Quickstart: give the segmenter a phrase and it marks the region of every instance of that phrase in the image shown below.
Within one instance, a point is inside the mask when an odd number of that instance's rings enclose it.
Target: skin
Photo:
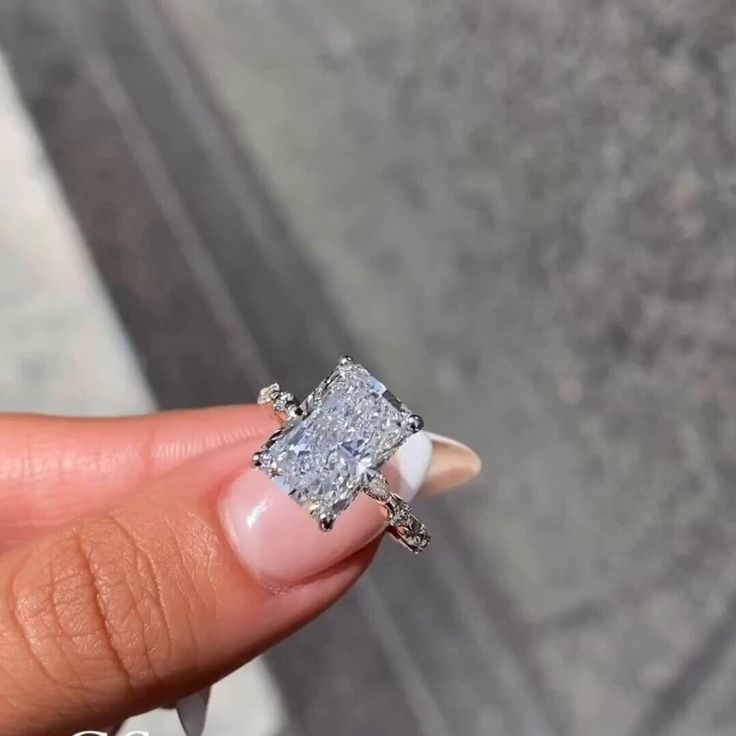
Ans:
[[[263,584],[235,554],[218,512],[218,499],[275,427],[273,418],[260,407],[242,406],[110,420],[86,420],[23,416],[0,416],[0,732],[5,736],[60,736],[120,721],[132,714],[167,702],[204,687],[295,631],[338,599],[367,568],[379,542],[375,540],[306,581],[278,590]],[[428,485],[436,492],[438,481],[430,473]],[[436,473],[447,472],[440,462]]]

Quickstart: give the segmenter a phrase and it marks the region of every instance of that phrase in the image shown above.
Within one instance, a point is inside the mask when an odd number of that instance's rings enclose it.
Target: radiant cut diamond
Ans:
[[[269,441],[259,455],[259,464],[295,500],[316,517],[334,518],[347,508],[359,491],[367,486],[380,467],[417,428],[418,419],[377,379],[361,366],[346,359],[332,372],[300,406],[300,414],[286,423]]]

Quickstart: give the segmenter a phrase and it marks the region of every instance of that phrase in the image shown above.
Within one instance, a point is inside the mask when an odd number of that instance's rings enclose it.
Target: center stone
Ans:
[[[347,508],[359,491],[369,483],[381,466],[413,432],[407,423],[411,413],[383,384],[359,364],[340,365],[301,405],[302,416],[289,422],[261,452],[261,466],[287,493],[313,516],[327,515],[334,518]]]

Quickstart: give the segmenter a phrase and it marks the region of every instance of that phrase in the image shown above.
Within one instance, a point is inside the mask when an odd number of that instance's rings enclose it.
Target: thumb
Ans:
[[[182,696],[204,686],[253,657],[318,614],[347,590],[369,563],[384,522],[380,507],[368,497],[358,497],[328,535],[319,531],[315,522],[262,473],[248,466],[258,443],[243,442],[200,456],[152,482],[118,508],[82,520],[28,547],[17,548],[0,559],[0,732],[6,736],[31,736],[98,727]],[[396,455],[403,494],[413,496],[426,473],[431,453],[429,440],[420,432]]]

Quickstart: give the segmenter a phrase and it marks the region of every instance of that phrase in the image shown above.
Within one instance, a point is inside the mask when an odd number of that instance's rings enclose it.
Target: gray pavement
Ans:
[[[154,406],[130,347],[86,253],[85,246],[11,80],[4,59],[0,56],[0,165],[0,369],[0,410],[83,415],[112,415],[147,412]]]
[[[351,330],[411,405],[422,406],[431,426],[475,444],[487,461],[484,482],[445,505],[485,557],[489,585],[500,591],[572,734],[731,734],[736,726],[732,704],[736,592],[736,515],[733,500],[736,391],[736,281],[733,80],[736,69],[736,32],[731,4],[618,0],[372,2],[275,0],[261,2],[161,0],[185,36],[223,109],[258,162]]]

